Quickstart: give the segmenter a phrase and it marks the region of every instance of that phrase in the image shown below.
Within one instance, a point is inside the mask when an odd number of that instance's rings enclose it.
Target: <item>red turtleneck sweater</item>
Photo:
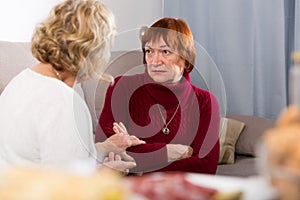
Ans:
[[[128,148],[128,153],[136,159],[137,167],[131,170],[134,173],[138,172],[167,171],[182,171],[215,174],[217,167],[219,155],[219,141],[218,137],[219,111],[218,103],[214,95],[191,84],[188,73],[179,84],[171,85],[163,85],[154,83],[147,73],[137,75],[117,77],[114,85],[109,87],[107,91],[104,107],[100,116],[96,134],[96,142],[101,141],[114,134],[112,122],[123,122],[127,128],[129,134],[135,135],[139,138],[145,140],[147,144]],[[166,144],[182,144],[191,146],[194,149],[192,157],[176,161],[172,163],[167,163],[167,157]],[[162,132],[162,128],[165,127],[165,121],[168,126],[170,133],[166,135]],[[161,109],[162,115],[159,111],[158,105]]]

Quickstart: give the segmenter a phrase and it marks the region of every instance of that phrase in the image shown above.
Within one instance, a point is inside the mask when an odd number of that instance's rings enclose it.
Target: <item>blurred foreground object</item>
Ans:
[[[216,189],[199,185],[198,184],[194,184],[187,179],[187,174],[178,172],[165,172],[161,173],[156,173],[148,174],[141,176],[129,177],[125,180],[125,184],[129,186],[134,193],[139,195],[145,198],[145,200],[201,200],[238,200],[242,199],[242,192],[238,191],[234,192],[228,192],[224,193],[219,191]]]
[[[294,106],[290,106],[283,111],[278,120],[276,127],[267,131],[266,132],[263,139],[263,146],[262,150],[266,151],[265,163],[266,170],[269,171],[270,179],[271,182],[278,192],[279,198],[283,200],[288,200],[299,199],[300,195],[300,107]]]
[[[11,200],[90,200],[119,200],[128,199],[129,193],[123,185],[121,185],[120,176],[115,172],[108,169],[99,170],[99,171],[87,174],[77,174],[59,170],[35,168],[9,168],[11,169],[0,171],[0,199]]]

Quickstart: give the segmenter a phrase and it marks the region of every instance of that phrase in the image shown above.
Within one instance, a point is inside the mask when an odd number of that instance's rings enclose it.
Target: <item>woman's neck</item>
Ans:
[[[187,99],[192,91],[192,87],[190,83],[190,81],[189,74],[186,74],[179,83],[175,84],[161,84],[153,81],[150,76],[146,73],[144,73],[144,86],[149,95],[151,96],[154,101],[165,106],[166,108],[170,107],[171,108],[178,105],[178,101],[181,101],[183,105],[184,104],[185,104]]]
[[[73,87],[75,83],[76,79],[76,76],[75,76],[69,72],[65,71],[59,71],[55,69],[52,65],[44,63],[40,63],[30,68],[34,71],[42,75],[57,79],[63,82],[70,87]]]

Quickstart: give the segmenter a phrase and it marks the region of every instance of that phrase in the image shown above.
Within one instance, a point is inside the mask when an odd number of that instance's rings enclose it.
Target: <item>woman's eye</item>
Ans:
[[[163,50],[163,53],[165,54],[169,54],[172,53],[168,50]]]
[[[145,49],[145,53],[147,54],[151,53],[150,49]]]

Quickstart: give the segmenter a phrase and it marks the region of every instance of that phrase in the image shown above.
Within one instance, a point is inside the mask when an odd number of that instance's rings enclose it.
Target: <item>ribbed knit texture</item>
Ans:
[[[154,83],[147,73],[137,75],[130,76],[116,77],[114,85],[109,87],[107,91],[104,107],[99,119],[99,124],[96,134],[96,141],[101,141],[114,134],[112,127],[113,122],[123,122],[127,128],[129,134],[135,135],[141,139],[146,140],[146,144],[134,147],[128,149],[130,155],[134,157],[137,163],[137,167],[133,169],[133,172],[172,171],[183,171],[215,174],[219,155],[218,127],[219,121],[219,110],[217,101],[213,95],[209,92],[191,85],[189,75],[185,75],[181,83],[174,85],[163,85]],[[193,156],[189,158],[176,161],[172,163],[167,163],[166,143],[190,145],[194,149]],[[174,114],[174,117],[168,125],[170,132],[168,135],[163,134],[162,129],[165,125],[158,108],[158,104],[167,124]],[[180,105],[176,113],[175,112],[180,100]],[[205,144],[201,144],[205,141]]]

